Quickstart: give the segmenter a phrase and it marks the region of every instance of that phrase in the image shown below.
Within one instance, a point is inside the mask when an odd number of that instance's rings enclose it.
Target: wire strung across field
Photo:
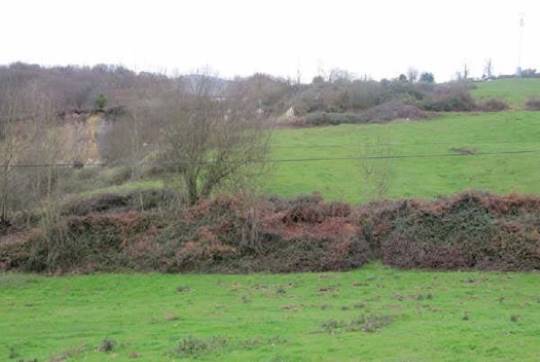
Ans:
[[[504,141],[500,141],[496,142],[463,143],[459,142],[431,142],[409,143],[401,143],[397,142],[391,143],[360,143],[338,144],[313,144],[301,145],[303,144],[295,145],[273,145],[272,148],[296,149],[297,148],[337,148],[351,148],[363,146],[377,147],[380,146],[425,146],[438,145],[472,147],[476,146],[497,145],[539,145],[539,142],[526,142]]]
[[[167,162],[151,162],[125,163],[117,162],[108,164],[106,163],[95,163],[82,165],[85,167],[102,167],[111,165],[118,166],[129,166],[133,167],[148,166],[162,166],[182,164],[212,164],[217,162],[222,163],[291,163],[334,161],[359,160],[374,160],[397,159],[434,158],[461,157],[471,157],[501,155],[509,155],[516,156],[540,153],[540,150],[512,150],[504,151],[478,152],[469,154],[455,153],[412,154],[410,155],[378,155],[333,157],[307,158],[273,159],[265,159],[242,161],[214,161],[194,162],[186,160],[182,160]],[[51,163],[47,164],[14,164],[9,167],[17,168],[62,167],[74,168],[77,166],[73,163]]]

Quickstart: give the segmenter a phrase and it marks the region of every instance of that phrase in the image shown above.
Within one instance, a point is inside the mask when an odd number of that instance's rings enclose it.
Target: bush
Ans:
[[[79,180],[85,180],[94,178],[98,176],[100,171],[101,170],[97,167],[85,167],[87,168],[82,168],[78,169],[75,173],[76,178]]]
[[[434,83],[435,81],[435,79],[433,73],[425,72],[421,74],[420,77],[419,81],[421,82],[428,83]]]
[[[103,111],[105,108],[107,104],[107,99],[104,94],[99,94],[96,98],[95,102],[95,106],[96,110],[101,111]]]
[[[103,170],[100,176],[107,184],[114,185],[120,185],[125,183],[131,179],[132,175],[132,168],[128,166],[119,166],[119,167],[107,169]]]
[[[466,268],[508,270],[529,270],[540,269],[540,235],[536,221],[540,215],[540,199],[531,199],[516,196],[500,197],[479,193],[465,193],[452,198],[446,198],[431,202],[405,201],[384,210],[379,216],[377,228],[384,230],[382,234],[370,236],[377,239],[381,249],[381,254],[384,264],[409,268],[416,267],[450,269]]]
[[[181,340],[180,340],[177,346],[173,351],[175,356],[181,358],[195,358],[207,353],[215,352],[225,348],[229,341],[228,339],[221,337],[212,337],[208,339],[201,339],[190,336]]]
[[[133,212],[124,214],[104,215],[92,215],[81,217],[70,217],[55,227],[33,236],[28,242],[30,247],[28,260],[22,268],[29,271],[65,272],[70,271],[86,271],[101,270],[108,271],[121,269],[130,266],[123,251],[123,243],[130,238],[146,230],[148,218]]]
[[[532,98],[528,100],[527,99],[526,106],[527,110],[534,111],[540,111],[540,99],[538,98]]]
[[[478,105],[478,109],[485,112],[498,112],[507,110],[509,108],[508,103],[502,100],[494,99],[490,99],[483,102]]]
[[[422,106],[424,110],[438,112],[465,112],[474,111],[477,107],[472,97],[466,88],[457,86],[448,86],[446,87],[439,87],[432,95],[422,102]]]
[[[391,101],[371,108],[363,112],[362,115],[367,122],[382,121],[389,121],[399,119],[424,119],[429,117],[429,114],[422,110],[416,106],[410,104],[406,104],[398,101]]]
[[[366,121],[362,115],[353,113],[338,113],[318,112],[314,112],[306,115],[303,119],[305,124],[314,126],[331,125],[336,125],[344,123],[363,123]]]
[[[390,101],[370,108],[360,113],[337,113],[315,112],[306,115],[303,119],[302,125],[310,125],[314,126],[329,125],[336,125],[346,123],[359,124],[357,123],[385,122],[400,119],[424,119],[430,116],[428,113],[413,105],[407,104],[397,101]]]
[[[3,269],[19,269],[40,272],[112,270],[116,269],[153,270],[169,272],[198,271],[241,272],[258,271],[282,272],[307,271],[344,270],[360,266],[369,260],[369,248],[363,239],[358,237],[360,230],[353,224],[352,211],[348,205],[340,203],[325,203],[318,197],[305,197],[290,201],[282,200],[252,202],[238,197],[223,197],[206,201],[164,219],[161,215],[143,214],[135,211],[110,213],[110,209],[122,209],[127,203],[126,199],[109,196],[69,209],[84,216],[67,216],[63,222],[50,230],[45,230],[11,246],[0,246],[0,263]],[[97,210],[103,211],[108,209],[109,213],[91,214]]]
[[[116,345],[116,341],[115,341],[111,339],[104,339],[101,343],[98,349],[101,352],[112,352]]]

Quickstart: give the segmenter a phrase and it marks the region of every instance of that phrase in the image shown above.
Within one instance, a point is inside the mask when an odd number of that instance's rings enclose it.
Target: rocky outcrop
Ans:
[[[63,160],[58,160],[67,163],[79,162],[83,164],[97,164],[103,161],[106,136],[110,132],[113,122],[103,113],[76,113],[65,115],[63,120],[59,126],[59,130],[63,144]]]

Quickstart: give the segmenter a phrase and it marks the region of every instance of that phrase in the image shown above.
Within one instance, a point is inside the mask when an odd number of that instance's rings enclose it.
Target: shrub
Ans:
[[[433,73],[425,72],[421,74],[420,77],[419,81],[421,82],[428,83],[434,83],[435,81],[435,79]]]
[[[399,101],[391,101],[370,108],[360,113],[334,113],[318,112],[307,114],[303,119],[302,125],[310,125],[314,126],[329,125],[336,125],[346,123],[358,123],[385,122],[400,119],[424,119],[430,116],[428,113],[413,105],[403,103]]]
[[[252,202],[238,197],[223,197],[206,201],[165,218],[161,216],[124,210],[128,202],[124,197],[110,195],[71,207],[68,211],[82,216],[66,216],[63,222],[48,231],[44,230],[11,247],[0,247],[0,262],[4,265],[3,269],[20,269],[41,272],[109,270],[127,268],[137,270],[156,270],[169,272],[190,271],[211,271],[232,272],[263,271],[280,272],[342,270],[358,267],[369,260],[369,247],[363,239],[358,237],[358,229],[353,223],[353,213],[349,205],[341,203],[325,203],[317,196],[304,197],[289,201],[281,200]],[[92,212],[103,211],[99,215]]]
[[[184,358],[195,357],[199,356],[206,353],[215,352],[222,349],[229,343],[228,339],[221,337],[212,337],[208,339],[202,339],[190,336],[181,340],[180,340],[177,346],[174,350],[174,354],[178,357]]]
[[[102,270],[106,271],[122,269],[130,266],[129,260],[124,250],[124,243],[147,230],[149,223],[149,218],[140,214],[132,212],[107,215],[90,215],[82,217],[68,217],[62,222],[48,230],[44,230],[31,235],[24,244],[20,244],[18,253],[24,256],[16,261],[20,269],[38,272],[56,272],[79,271],[86,272],[96,270]]]
[[[363,112],[362,115],[367,122],[382,121],[389,121],[399,119],[424,119],[429,117],[429,114],[422,110],[416,106],[410,104],[406,104],[398,101],[391,101],[371,108]]]
[[[540,98],[532,98],[527,100],[526,105],[527,110],[534,111],[540,111]]]
[[[111,339],[104,339],[101,343],[98,350],[101,352],[110,352],[114,349],[116,345],[116,341],[115,341]]]
[[[107,169],[101,173],[100,177],[102,177],[107,184],[114,185],[120,185],[130,180],[132,176],[132,168],[128,166],[119,166],[119,167]]]
[[[490,99],[483,102],[478,105],[478,109],[485,112],[498,112],[507,110],[509,108],[508,103],[502,100],[496,99]]]
[[[384,235],[378,235],[384,263],[395,266],[410,268],[415,267],[451,269],[465,268],[511,270],[531,270],[540,268],[540,234],[534,221],[540,214],[540,209],[536,209],[540,200],[523,198],[513,196],[502,198],[480,193],[465,193],[452,198],[441,199],[431,203],[423,202],[403,202],[385,215],[387,226]]]
[[[104,94],[99,94],[96,98],[95,102],[95,106],[96,110],[101,111],[103,111],[105,108],[107,104],[107,99]]]
[[[472,97],[466,88],[457,86],[449,86],[443,87],[441,86],[429,97],[421,103],[424,110],[438,112],[467,112],[475,110],[477,107]]]
[[[91,179],[97,176],[98,176],[99,172],[100,171],[98,167],[88,167],[84,168],[81,168],[76,171],[75,175],[78,180],[84,180]]]
[[[344,123],[363,123],[366,121],[362,115],[353,113],[338,113],[318,112],[314,112],[308,114],[303,118],[304,124],[315,126],[328,125],[336,125]]]

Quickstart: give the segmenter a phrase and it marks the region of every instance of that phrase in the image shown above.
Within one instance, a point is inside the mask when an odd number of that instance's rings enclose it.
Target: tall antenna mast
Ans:
[[[523,41],[523,37],[525,22],[524,17],[525,19],[525,14],[520,12],[519,17],[519,28],[520,26],[519,33],[518,56],[518,62],[517,75],[521,77],[522,69],[522,53]]]

